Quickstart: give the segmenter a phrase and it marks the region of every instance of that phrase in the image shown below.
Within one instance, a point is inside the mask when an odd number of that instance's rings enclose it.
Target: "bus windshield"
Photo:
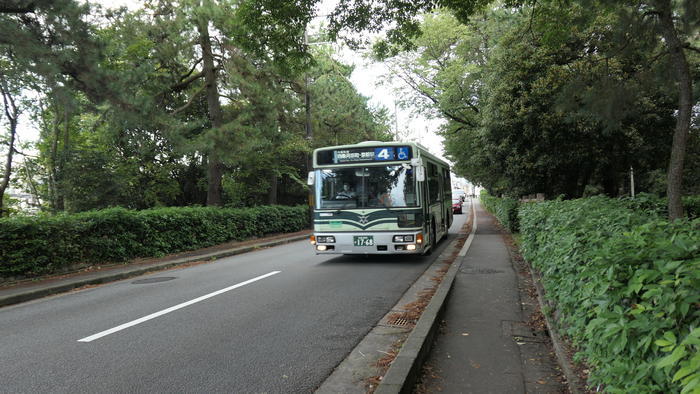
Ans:
[[[316,194],[317,208],[322,209],[384,208],[389,207],[418,207],[416,185],[411,167],[406,165],[392,165],[390,166],[356,167],[348,167],[332,169],[322,169],[316,171]]]

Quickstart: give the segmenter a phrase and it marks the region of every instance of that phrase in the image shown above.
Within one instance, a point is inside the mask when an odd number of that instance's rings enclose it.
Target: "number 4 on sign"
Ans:
[[[389,160],[393,159],[393,149],[389,148],[379,148],[375,150],[375,157],[382,160]]]

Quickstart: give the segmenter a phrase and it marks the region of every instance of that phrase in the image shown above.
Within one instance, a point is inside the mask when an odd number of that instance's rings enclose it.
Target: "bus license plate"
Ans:
[[[374,243],[373,236],[353,236],[354,246],[374,246]]]

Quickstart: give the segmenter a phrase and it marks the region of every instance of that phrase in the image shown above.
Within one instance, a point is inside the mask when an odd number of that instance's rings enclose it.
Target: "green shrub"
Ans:
[[[700,237],[700,220],[667,222],[653,209],[632,208],[627,200],[594,197],[587,199],[526,204],[520,208],[520,218],[523,256],[541,271],[547,298],[553,301],[560,315],[559,325],[579,349],[578,357],[583,357],[592,368],[591,384],[602,384],[606,392],[620,393],[637,392],[692,392],[700,383]]]
[[[660,216],[667,217],[668,213],[668,200],[652,194],[640,193],[634,198],[626,198],[623,200],[627,201],[629,207],[636,210],[641,210],[649,212],[654,212]],[[685,196],[682,199],[686,214],[691,219],[695,219],[700,217],[700,196]]]
[[[687,216],[692,219],[700,218],[700,196],[687,196],[683,198],[683,202],[686,212]]]
[[[514,233],[519,231],[518,209],[520,205],[518,200],[511,198],[501,198],[490,196],[487,192],[483,191],[481,192],[480,199],[486,209],[494,215],[504,227],[506,227],[510,232]]]
[[[295,232],[308,227],[307,206],[266,206],[262,207],[235,209],[225,209],[206,207],[175,207],[135,211],[119,208],[85,212],[71,215],[5,218],[0,219],[0,277],[31,276],[55,272],[80,263],[97,264],[109,262],[119,262],[138,257],[150,257],[211,246],[229,241],[239,240],[272,233]]]

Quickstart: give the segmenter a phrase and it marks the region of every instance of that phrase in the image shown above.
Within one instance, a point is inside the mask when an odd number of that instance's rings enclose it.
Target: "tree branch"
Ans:
[[[202,72],[198,72],[197,74],[191,75],[183,80],[177,83],[170,86],[171,91],[179,91],[184,89],[188,87],[191,83],[200,78],[204,77],[204,73]]]
[[[393,71],[394,75],[395,75],[406,83],[409,87],[417,92],[429,100],[437,107],[438,111],[451,120],[458,123],[467,125],[474,126],[473,122],[468,121],[466,118],[463,118],[458,115],[441,108],[439,99],[433,96],[428,92],[423,89],[409,76]]]
[[[192,75],[192,74],[196,68],[203,59],[204,58],[199,58],[192,66],[188,72],[179,78],[182,80]]]
[[[14,148],[13,149],[15,153],[25,157],[37,158],[38,160],[38,156],[34,155],[31,155],[18,150],[19,149]]]
[[[700,53],[700,48],[693,47],[690,43],[687,42],[683,44],[683,48],[686,49],[699,53]]]
[[[205,90],[205,86],[203,86],[195,92],[190,98],[187,103],[180,107],[174,110],[172,114],[175,115],[185,110],[191,106],[194,101],[195,98],[199,95]]]

